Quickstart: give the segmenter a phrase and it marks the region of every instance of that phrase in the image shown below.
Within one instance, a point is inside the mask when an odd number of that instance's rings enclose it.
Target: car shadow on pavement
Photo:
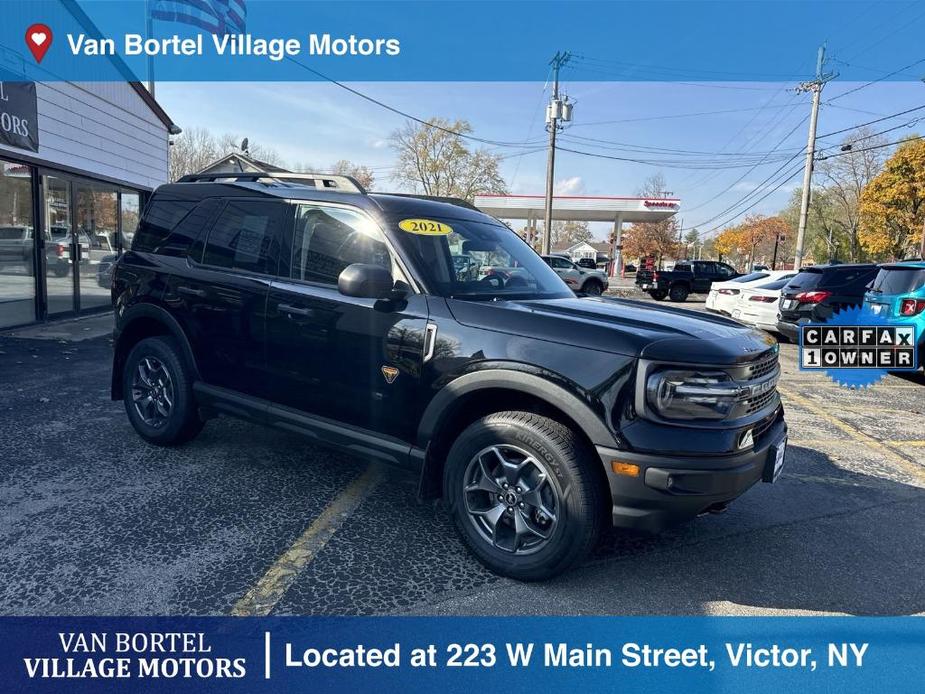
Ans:
[[[777,485],[757,485],[720,517],[702,517],[690,524],[655,536],[610,532],[585,568],[561,578],[551,590],[569,592],[579,585],[597,603],[585,605],[589,612],[664,614],[846,613],[856,615],[898,615],[925,612],[925,489],[861,473],[836,464],[825,452],[793,446],[788,454],[788,467]],[[596,601],[601,592],[588,591],[587,583],[603,579],[619,586],[620,602],[608,606]],[[865,462],[869,468],[879,467],[876,462]]]

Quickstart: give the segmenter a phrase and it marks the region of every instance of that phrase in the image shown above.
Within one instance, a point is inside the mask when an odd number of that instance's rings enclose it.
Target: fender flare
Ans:
[[[119,319],[119,326],[116,339],[113,346],[114,352],[114,357],[111,381],[111,398],[116,399],[121,399],[122,363],[128,352],[121,347],[125,333],[130,331],[131,325],[141,319],[152,319],[164,325],[170,335],[176,339],[180,346],[183,356],[192,370],[195,380],[200,379],[200,373],[189,341],[180,323],[165,309],[155,304],[147,303],[141,303],[128,308]]]
[[[462,396],[479,390],[502,389],[521,392],[545,401],[568,415],[578,426],[593,444],[614,447],[614,437],[602,420],[585,401],[550,379],[519,370],[492,368],[462,375],[444,386],[431,401],[423,413],[418,430],[417,442],[423,449],[440,429],[452,411],[454,402]]]

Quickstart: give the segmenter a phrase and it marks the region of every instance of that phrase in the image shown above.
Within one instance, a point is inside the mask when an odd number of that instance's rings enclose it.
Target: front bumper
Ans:
[[[615,527],[637,529],[652,532],[658,532],[668,527],[693,518],[713,506],[730,502],[741,495],[762,478],[774,448],[786,438],[787,426],[781,415],[761,436],[752,449],[733,455],[705,457],[671,457],[648,454],[638,454],[600,446],[596,447],[607,475],[612,499],[612,520]],[[612,472],[612,460],[639,466],[639,476],[632,477]]]

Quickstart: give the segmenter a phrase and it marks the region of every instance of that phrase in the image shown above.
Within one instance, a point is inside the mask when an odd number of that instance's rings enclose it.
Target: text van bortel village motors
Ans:
[[[210,34],[207,42],[201,34],[189,37],[172,36],[156,38],[146,38],[141,34],[125,34],[123,41],[123,56],[201,56],[209,46],[217,56],[245,56],[266,57],[273,61],[280,61],[287,57],[299,56],[305,51],[308,55],[327,56],[397,56],[400,52],[400,41],[396,38],[367,38],[350,35],[346,37],[334,37],[329,34],[310,34],[304,44],[299,38],[269,38],[255,37],[250,34]],[[117,54],[117,45],[114,38],[92,38],[82,34],[67,34],[68,44],[73,55],[94,56],[113,56]]]

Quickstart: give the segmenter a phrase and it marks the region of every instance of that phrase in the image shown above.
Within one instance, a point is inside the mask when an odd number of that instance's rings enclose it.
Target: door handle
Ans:
[[[191,288],[193,287],[179,286],[177,289],[177,293],[200,298],[204,298],[207,294],[206,290]]]
[[[278,310],[289,315],[289,317],[296,315],[306,317],[314,316],[314,310],[309,308],[295,306],[287,304],[278,304]]]

